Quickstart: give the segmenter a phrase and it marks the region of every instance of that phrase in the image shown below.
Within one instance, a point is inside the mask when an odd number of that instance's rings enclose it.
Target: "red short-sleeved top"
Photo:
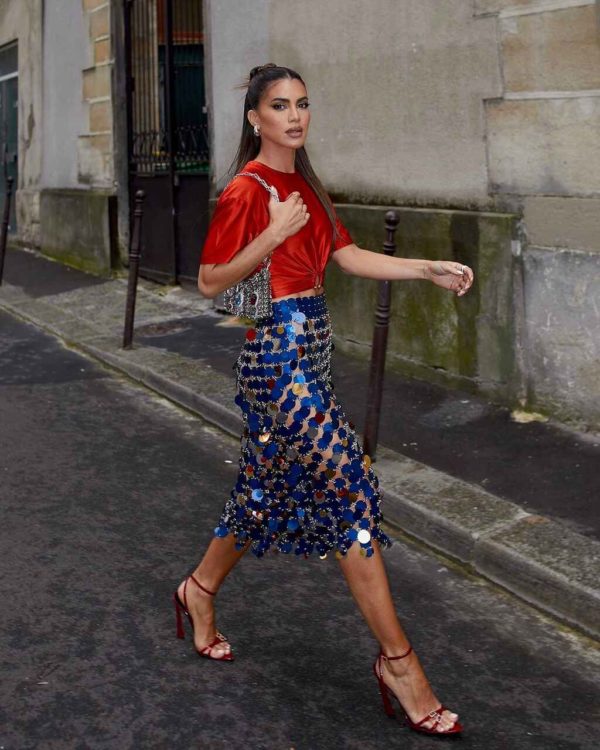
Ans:
[[[284,201],[294,190],[300,193],[310,215],[308,222],[300,231],[285,240],[272,254],[270,272],[273,298],[298,293],[318,285],[322,281],[325,267],[333,252],[352,243],[352,237],[336,215],[336,224],[339,235],[332,242],[332,227],[328,215],[314,191],[298,172],[288,173],[276,170],[258,161],[249,161],[241,171],[255,173],[277,189],[280,200]],[[268,209],[269,193],[255,178],[244,176],[236,176],[230,182],[219,197],[202,251],[201,264],[228,262],[267,227],[270,221]]]

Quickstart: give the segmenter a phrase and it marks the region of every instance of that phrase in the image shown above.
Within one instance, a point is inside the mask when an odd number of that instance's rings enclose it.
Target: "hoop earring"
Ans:
[[[253,128],[254,135],[257,137],[260,137],[260,130],[258,126],[258,125],[255,124]]]

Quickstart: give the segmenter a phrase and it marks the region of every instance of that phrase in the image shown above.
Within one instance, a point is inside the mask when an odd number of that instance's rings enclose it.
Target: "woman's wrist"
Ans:
[[[409,276],[405,277],[420,280],[432,281],[433,272],[432,271],[432,267],[433,261],[425,259],[415,258],[413,259],[403,259],[410,271]]]
[[[423,260],[421,270],[422,278],[427,281],[432,281],[432,261],[428,260]]]
[[[272,223],[267,226],[263,232],[263,234],[266,238],[267,243],[269,247],[269,253],[273,252],[276,248],[284,242],[285,238],[286,237],[282,237],[280,232],[275,225]]]

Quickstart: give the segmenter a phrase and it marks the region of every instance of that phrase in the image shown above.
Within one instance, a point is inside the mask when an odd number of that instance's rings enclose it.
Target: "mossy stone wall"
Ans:
[[[520,263],[512,251],[517,229],[514,215],[478,212],[405,208],[397,208],[400,220],[396,234],[397,256],[454,260],[466,263],[474,269],[476,282],[468,294],[461,298],[426,281],[393,281],[387,362],[387,366],[398,371],[437,382],[480,391],[508,400],[516,399],[521,387],[515,317],[518,313],[515,296],[520,291],[513,281],[518,278]],[[338,347],[363,358],[369,358],[377,297],[378,282],[345,275],[334,262],[328,266],[327,291]],[[384,216],[389,208],[342,204],[335,208],[359,247],[380,251],[385,237]]]
[[[41,249],[43,253],[67,264],[95,274],[108,275],[116,261],[116,197],[105,191],[99,190],[57,189],[43,189],[40,196],[40,229]]]

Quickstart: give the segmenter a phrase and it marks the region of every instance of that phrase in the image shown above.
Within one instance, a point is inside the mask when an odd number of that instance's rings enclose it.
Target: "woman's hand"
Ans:
[[[299,192],[296,191],[291,193],[285,201],[279,202],[272,197],[269,201],[268,207],[271,221],[270,226],[275,235],[281,243],[304,227],[310,218],[306,205],[304,204]]]
[[[451,261],[430,261],[428,265],[428,277],[434,284],[443,288],[456,292],[457,296],[463,296],[472,285],[474,277],[472,269],[465,265]]]

